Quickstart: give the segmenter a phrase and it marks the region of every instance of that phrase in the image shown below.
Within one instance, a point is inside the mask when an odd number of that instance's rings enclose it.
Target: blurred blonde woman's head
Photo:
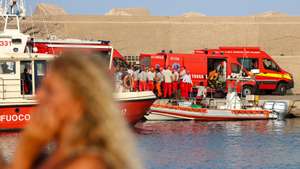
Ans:
[[[139,160],[136,160],[134,143],[126,122],[124,122],[118,109],[113,101],[113,96],[112,85],[108,76],[108,65],[104,64],[100,56],[86,56],[83,54],[68,53],[53,60],[49,65],[47,74],[44,80],[43,86],[40,90],[38,96],[40,103],[40,107],[52,112],[62,122],[61,128],[69,132],[65,132],[59,138],[66,150],[66,155],[70,155],[82,152],[88,149],[100,153],[107,168],[116,169],[129,169],[140,168]],[[58,131],[57,135],[62,134]]]

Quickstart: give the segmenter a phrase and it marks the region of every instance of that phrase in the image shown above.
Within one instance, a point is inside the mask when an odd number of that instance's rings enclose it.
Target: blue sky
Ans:
[[[238,16],[249,15],[263,12],[268,11],[278,11],[286,13],[290,15],[300,15],[300,0],[27,0],[26,2],[28,11],[33,11],[36,4],[41,2],[48,3],[52,3],[60,6],[64,8],[68,13],[73,14],[104,14],[112,8],[129,7],[141,7],[148,8],[152,15],[172,16],[176,15],[180,15],[186,12],[192,11],[196,12],[200,12],[210,16]]]

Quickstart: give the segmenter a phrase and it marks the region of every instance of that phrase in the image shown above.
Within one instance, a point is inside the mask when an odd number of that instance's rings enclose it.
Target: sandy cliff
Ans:
[[[104,15],[109,16],[150,16],[150,14],[149,10],[148,10],[144,8],[116,8],[112,9],[107,13]]]
[[[264,17],[284,17],[288,16],[288,14],[280,12],[274,11],[269,11],[261,13],[260,13],[253,16]]]
[[[33,15],[38,16],[46,16],[50,15],[55,16],[60,15],[64,15],[68,14],[64,11],[64,9],[55,5],[42,3],[40,4],[38,4]]]
[[[186,13],[185,13],[181,16],[188,17],[203,17],[207,15],[197,12],[188,12]]]

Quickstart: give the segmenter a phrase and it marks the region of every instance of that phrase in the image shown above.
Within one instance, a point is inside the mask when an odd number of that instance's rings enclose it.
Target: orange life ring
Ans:
[[[130,89],[133,88],[133,82],[129,75],[126,75],[123,79],[123,85],[126,89]]]

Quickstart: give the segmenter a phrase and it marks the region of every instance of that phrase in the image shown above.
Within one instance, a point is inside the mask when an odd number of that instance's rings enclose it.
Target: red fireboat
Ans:
[[[108,41],[87,41],[71,39],[59,40],[36,40],[31,38],[27,35],[22,34],[18,23],[16,29],[8,29],[8,24],[9,18],[14,17],[19,24],[19,20],[18,16],[5,16],[6,20],[3,33],[0,34],[0,51],[1,55],[0,60],[0,130],[14,130],[24,128],[30,119],[30,115],[38,103],[34,98],[38,87],[45,74],[47,62],[60,54],[64,49],[79,49],[97,52],[101,52],[109,62],[109,68],[111,69],[118,64],[127,65],[120,53],[112,47]],[[119,103],[121,112],[130,125],[134,125],[145,115],[156,98],[153,92],[149,91],[143,92],[135,92],[115,93],[115,100]],[[31,93],[26,93],[23,91],[21,74],[25,67],[29,69],[32,74],[32,89]]]
[[[127,64],[122,55],[115,49],[111,46],[109,41],[105,41],[101,40],[97,41],[87,41],[75,39],[66,39],[62,40],[56,39],[49,40],[37,39],[32,39],[27,45],[32,47],[32,52],[37,53],[41,53],[58,55],[62,53],[64,50],[75,49],[85,50],[89,52],[97,52],[102,53],[105,59],[109,60],[109,68],[112,69],[117,66],[123,66]],[[115,94],[115,99],[120,105],[121,111],[127,120],[130,124],[134,124],[140,120],[145,114],[156,98],[153,92],[149,91],[144,92],[124,92]]]

